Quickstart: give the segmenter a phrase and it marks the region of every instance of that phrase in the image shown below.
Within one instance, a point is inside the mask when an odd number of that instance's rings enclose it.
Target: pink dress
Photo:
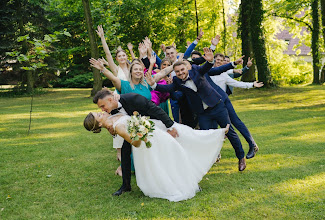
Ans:
[[[151,94],[152,98],[151,99],[157,106],[161,103],[166,102],[170,95],[169,93],[165,93],[153,90],[152,89]],[[159,84],[167,85],[167,82],[163,79],[156,83]],[[152,74],[153,75],[157,74],[153,69]],[[149,69],[147,69],[145,69],[144,72],[145,75],[148,70]]]

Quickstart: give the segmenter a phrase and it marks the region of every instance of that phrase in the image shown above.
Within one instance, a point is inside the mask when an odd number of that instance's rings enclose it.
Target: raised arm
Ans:
[[[196,39],[197,40],[194,40],[192,44],[190,44],[184,54],[184,58],[187,59],[189,57],[190,57],[191,54],[194,49],[202,37],[204,33],[202,30],[202,29],[201,27],[199,34]]]
[[[209,48],[205,47],[204,49],[203,47],[204,55],[202,56],[207,62],[202,66],[197,66],[199,67],[198,70],[201,75],[203,75],[209,71],[212,67],[214,64],[214,56],[212,50]]]
[[[132,60],[136,59],[135,55],[133,51],[133,45],[130,43],[128,43],[127,46],[131,55],[132,59]]]
[[[208,75],[212,76],[215,75],[219,75],[224,72],[225,72],[230,69],[232,69],[237,65],[242,62],[244,56],[242,56],[242,57],[231,63],[229,63],[225,65],[223,65],[219,67],[211,68],[209,72],[208,71]]]
[[[246,66],[242,69],[242,74],[244,74],[250,70],[248,69],[252,66],[253,62],[252,64],[253,58],[248,57],[248,61]]]
[[[162,70],[158,73],[154,75],[154,80],[157,82],[161,80],[163,78],[169,74],[173,71],[173,66],[170,66],[166,67],[166,68]]]
[[[253,81],[255,82],[244,82],[235,80],[231,78],[228,74],[224,73],[224,76],[226,80],[225,83],[229,86],[237,87],[240,88],[244,88],[248,89],[256,87],[262,87],[264,85],[263,82]]]
[[[103,62],[102,64],[101,59],[95,60],[97,59],[91,58],[90,60],[91,66],[101,71],[108,79],[112,81],[113,84],[117,90],[121,91],[121,80],[117,77],[110,71],[104,67]]]
[[[108,62],[110,68],[115,76],[117,76],[118,72],[118,68],[116,64],[115,64],[112,56],[105,39],[104,32],[102,26],[103,25],[99,25],[96,31],[98,35],[101,39],[102,44],[106,55],[106,58]]]

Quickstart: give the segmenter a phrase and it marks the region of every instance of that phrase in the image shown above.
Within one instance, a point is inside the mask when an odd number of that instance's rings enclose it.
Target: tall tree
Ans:
[[[324,45],[325,47],[325,0],[321,0],[321,14],[322,26],[322,30]],[[324,83],[325,81],[325,64],[322,69],[320,80],[320,83]]]
[[[88,34],[90,42],[91,53],[91,57],[98,59],[99,55],[98,47],[97,43],[95,39],[95,34],[94,32],[92,19],[91,15],[90,4],[88,0],[82,0],[82,1],[84,8],[85,18],[87,26]],[[91,92],[91,94],[92,96],[96,94],[97,91],[101,90],[102,86],[102,79],[99,70],[95,69],[97,68],[91,68],[93,69],[93,73],[94,81],[93,88]]]
[[[245,55],[244,60],[244,65],[246,65],[249,57],[253,58],[254,57],[252,49],[251,37],[250,28],[250,22],[252,11],[253,13],[251,1],[247,0],[242,0],[240,6],[239,11],[240,9],[239,17],[238,21],[239,25],[238,31],[242,41],[241,48],[242,46],[242,54]],[[242,81],[250,82],[256,80],[255,71],[255,65],[253,65],[249,70],[249,71],[242,76]]]
[[[254,8],[254,13],[251,13],[250,26],[251,41],[255,59],[258,71],[258,80],[264,82],[265,87],[266,86],[270,86],[271,84],[271,74],[269,68],[268,60],[267,58],[265,45],[265,41],[262,24],[264,13],[263,9],[262,0],[251,0],[252,8]]]
[[[313,26],[312,39],[312,46],[313,66],[313,74],[314,72],[313,83],[315,84],[319,84],[320,82],[319,69],[320,71],[320,62],[319,43],[320,32],[319,17],[319,0],[313,0],[312,3],[312,22]]]

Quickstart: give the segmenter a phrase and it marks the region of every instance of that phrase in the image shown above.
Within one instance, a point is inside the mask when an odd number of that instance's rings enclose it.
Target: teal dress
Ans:
[[[132,88],[129,81],[121,80],[121,91],[116,91],[120,94],[132,93],[136,93],[141,95],[145,97],[150,100],[151,100],[151,93],[149,88],[150,88],[146,82],[146,85],[148,86],[141,85],[143,84],[134,85],[134,89],[132,89]],[[134,168],[133,157],[132,152],[131,155],[131,169],[132,171],[136,170]]]
[[[146,86],[142,85],[143,84],[134,85],[134,89],[132,89],[132,88],[129,81],[127,81],[121,80],[121,92],[118,93],[122,94],[131,93],[136,93],[141,95],[145,97],[150,100],[151,100],[151,94],[150,89],[151,89],[149,85],[146,82]]]

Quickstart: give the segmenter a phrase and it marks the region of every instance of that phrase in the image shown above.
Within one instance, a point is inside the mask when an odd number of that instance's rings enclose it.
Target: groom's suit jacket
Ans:
[[[189,78],[193,81],[197,88],[197,92],[196,92],[189,88],[185,86],[183,81],[175,76],[173,79],[173,83],[168,85],[163,85],[157,84],[155,89],[162,92],[182,91],[186,96],[192,108],[195,112],[200,114],[204,112],[202,101],[210,107],[217,105],[222,97],[210,84],[204,76],[205,73],[212,75],[217,75],[230,69],[234,67],[231,63],[218,67],[214,68],[213,67],[214,71],[208,71],[212,68],[213,64],[207,62],[202,66],[192,65],[192,69],[189,72]]]
[[[145,116],[149,116],[153,119],[157,119],[163,122],[167,128],[171,127],[174,123],[169,117],[164,110],[157,106],[150,100],[149,100],[143,96],[135,93],[128,93],[126,94],[122,94],[121,93],[119,102],[123,105],[122,106],[128,114],[129,115],[133,115],[134,110],[135,111],[139,112],[140,115]]]

